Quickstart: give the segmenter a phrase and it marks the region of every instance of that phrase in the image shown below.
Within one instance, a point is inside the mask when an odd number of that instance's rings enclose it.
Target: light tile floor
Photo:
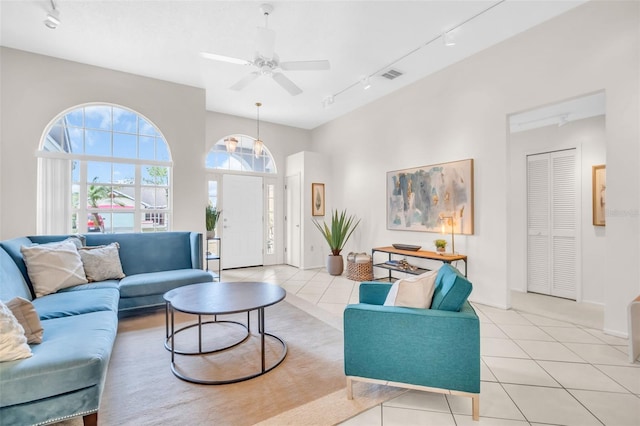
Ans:
[[[481,322],[481,377],[480,422],[473,422],[471,418],[471,403],[469,398],[409,390],[399,397],[375,407],[343,423],[348,426],[439,425],[466,426],[585,425],[640,426],[640,362],[629,364],[627,340],[605,334],[595,327],[602,322],[601,313],[590,305],[581,311],[580,304],[555,298],[546,298],[535,295],[528,299],[522,294],[515,296],[523,309],[504,310],[473,303]],[[343,277],[332,277],[324,269],[304,270],[282,265],[275,266],[224,270],[221,277],[225,281],[265,281],[280,285],[289,293],[320,308],[339,324],[345,305],[358,302],[358,283]],[[565,316],[553,314],[563,312]]]

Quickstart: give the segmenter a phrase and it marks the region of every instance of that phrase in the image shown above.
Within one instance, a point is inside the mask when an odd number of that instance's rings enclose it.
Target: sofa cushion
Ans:
[[[10,309],[5,304],[0,301],[0,363],[28,358],[32,356],[31,350],[28,344],[23,328],[15,317]],[[0,382],[4,389],[4,383],[1,379]]]
[[[21,251],[27,268],[27,272],[35,290],[36,296],[41,296],[56,292],[59,289],[87,282],[81,258],[74,243],[70,241],[63,241],[54,243],[26,246],[22,246]]]
[[[24,330],[24,334],[27,339],[27,344],[37,344],[41,343],[43,334],[43,329],[38,314],[30,301],[20,297],[15,297],[6,303],[7,306],[11,311]]]
[[[90,233],[86,235],[87,245],[91,246],[104,245],[114,242],[118,242],[120,246],[119,251],[123,272],[128,276],[136,274],[192,268],[191,237],[191,232],[159,232],[141,234],[137,233],[123,234],[112,234]]]
[[[122,279],[125,275],[123,272],[119,255],[119,244],[116,242],[103,246],[90,247],[90,246],[83,247],[78,251],[81,258],[86,276],[89,282],[117,279]]]
[[[23,276],[23,277],[29,288],[31,295],[30,299],[35,298],[35,292],[32,284],[28,276],[27,269],[20,248],[23,246],[28,246],[32,244],[32,241],[26,237],[21,237],[8,240],[0,241],[0,247],[2,247],[11,258]],[[15,294],[7,298],[9,299],[20,294]],[[3,260],[2,268],[5,269],[5,264]],[[4,286],[4,280],[3,282],[3,288]],[[3,300],[5,300],[3,295]]]
[[[14,297],[21,297],[31,301],[33,297],[31,291],[31,290],[22,273],[10,255],[2,248],[0,248],[0,300],[5,301],[12,299]]]
[[[203,282],[211,282],[213,278],[208,272],[198,269],[180,269],[176,270],[158,272],[144,273],[127,276],[120,281],[120,292],[121,298],[144,296],[156,294],[163,294],[168,291],[181,286]]]
[[[472,284],[463,276],[459,272],[456,268],[448,264],[444,264],[439,270],[436,280],[436,288],[434,292],[431,309],[459,312],[472,290]]]
[[[114,312],[103,311],[68,317],[52,319],[43,321],[45,331],[42,344],[32,347],[33,357],[16,362],[0,363],[0,378],[3,388],[11,389],[11,392],[0,392],[0,407],[29,402],[70,392],[100,384],[104,379],[117,331],[117,317]]]
[[[94,312],[104,311],[117,312],[119,299],[119,293],[117,289],[109,288],[99,288],[99,289],[80,291],[66,291],[48,295],[45,297],[34,299],[33,304],[41,320],[57,318],[84,314]]]

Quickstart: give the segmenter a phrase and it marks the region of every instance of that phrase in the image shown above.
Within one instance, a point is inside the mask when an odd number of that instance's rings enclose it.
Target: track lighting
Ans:
[[[447,46],[454,46],[456,45],[455,34],[451,31],[446,31],[448,32],[444,32],[442,36],[444,45]]]
[[[371,88],[371,84],[369,78],[370,77],[364,77],[361,81],[362,85],[364,90],[369,90],[367,89]]]
[[[43,22],[46,27],[50,29],[56,29],[61,22],[58,10],[57,10],[55,5],[54,0],[50,0],[52,9],[51,10],[47,15],[44,21]]]
[[[334,97],[332,96],[328,96],[324,98],[322,102],[322,105],[324,109],[328,109],[334,102]]]

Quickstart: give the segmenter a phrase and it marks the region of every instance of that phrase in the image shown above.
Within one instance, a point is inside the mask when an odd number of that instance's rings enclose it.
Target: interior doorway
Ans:
[[[527,155],[527,291],[575,300],[578,284],[578,208],[578,176],[576,156],[576,149]]]
[[[301,210],[300,173],[286,177],[285,189],[286,195],[286,205],[285,226],[286,234],[285,257],[286,264],[299,268],[301,265]]]

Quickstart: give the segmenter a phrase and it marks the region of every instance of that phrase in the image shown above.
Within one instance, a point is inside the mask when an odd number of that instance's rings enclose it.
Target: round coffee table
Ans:
[[[189,382],[215,385],[233,383],[251,379],[267,373],[282,363],[287,353],[287,345],[282,339],[264,330],[265,317],[264,308],[275,304],[283,300],[286,295],[286,291],[277,285],[261,282],[210,282],[179,287],[164,294],[166,305],[166,335],[165,346],[171,353],[171,370],[176,377]],[[206,380],[188,376],[177,369],[175,359],[177,355],[204,355],[230,349],[243,343],[251,336],[250,321],[250,312],[255,310],[258,314],[258,332],[260,337],[261,357],[261,368],[258,372],[244,376],[225,380]],[[235,342],[226,346],[205,351],[202,348],[202,326],[226,323],[238,324],[246,329],[246,336]],[[176,350],[175,343],[175,335],[193,327],[198,327],[198,351],[191,352]],[[265,357],[265,335],[273,338],[282,345],[282,351],[279,358],[271,366],[266,366]],[[174,319],[175,311],[198,316],[198,322],[176,329]],[[247,321],[246,325],[238,321],[218,320],[216,316],[233,314],[247,312]],[[215,320],[202,322],[202,315],[213,315]]]

